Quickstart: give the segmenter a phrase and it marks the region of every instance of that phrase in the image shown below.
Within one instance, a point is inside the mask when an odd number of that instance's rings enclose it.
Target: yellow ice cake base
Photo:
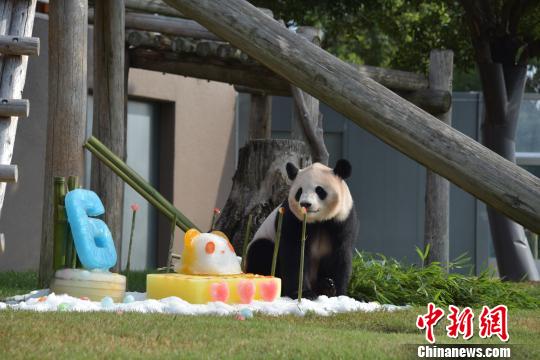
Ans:
[[[249,303],[254,300],[265,301],[273,301],[281,296],[281,279],[269,276],[263,276],[251,274],[227,275],[214,275],[216,276],[174,274],[151,274],[147,275],[147,298],[158,299],[174,296],[178,297],[190,303],[197,304],[204,304],[215,301],[222,301],[230,304]]]

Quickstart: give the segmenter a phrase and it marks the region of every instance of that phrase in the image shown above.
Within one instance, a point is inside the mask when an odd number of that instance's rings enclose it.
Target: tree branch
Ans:
[[[318,110],[318,105],[317,107],[317,111],[310,111],[306,103],[305,93],[295,86],[291,86],[294,103],[298,110],[298,114],[304,134],[310,148],[313,162],[319,162],[327,165],[328,163],[329,154],[327,150],[324,142],[322,126],[322,115]]]

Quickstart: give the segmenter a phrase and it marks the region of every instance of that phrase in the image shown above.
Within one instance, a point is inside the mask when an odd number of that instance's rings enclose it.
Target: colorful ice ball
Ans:
[[[131,295],[126,295],[124,298],[123,302],[126,303],[131,303],[135,301],[134,297]]]
[[[108,308],[113,306],[114,304],[114,300],[109,296],[105,296],[101,301],[101,306],[104,308]]]
[[[249,319],[253,317],[253,311],[248,308],[244,308],[240,310],[239,314],[246,319]]]

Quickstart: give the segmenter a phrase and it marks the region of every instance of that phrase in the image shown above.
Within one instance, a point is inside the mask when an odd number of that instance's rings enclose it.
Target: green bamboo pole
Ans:
[[[278,219],[277,230],[275,235],[274,248],[272,263],[271,272],[271,276],[274,277],[275,275],[276,266],[279,247],[281,235],[283,216],[285,211],[284,207],[280,207],[278,210]]]
[[[64,198],[66,193],[65,184],[65,177],[55,177],[54,180],[54,244],[54,249],[53,266],[55,271],[62,268],[66,265],[66,249],[68,238],[68,233],[67,220],[64,205]]]
[[[172,223],[171,224],[171,234],[170,238],[168,255],[167,264],[167,268],[166,272],[169,273],[172,265],[172,254],[174,242],[175,227],[176,219],[176,215]]]
[[[306,234],[307,213],[307,209],[303,207],[302,206],[303,220],[302,226],[301,243],[300,266],[299,271],[298,298],[298,302],[301,302],[302,296],[303,281],[304,259],[305,248]]]
[[[70,250],[71,250],[70,261],[67,265],[71,267],[72,268],[77,268],[80,261],[78,260],[75,243],[70,229],[69,224],[67,224],[69,230],[68,235],[68,241],[71,245]],[[79,180],[77,176],[69,176],[67,182],[68,191],[72,191],[78,188],[78,184]]]
[[[186,231],[192,228],[198,229],[186,216],[177,209],[154,188],[143,178],[126,164],[103,144],[96,138],[92,135],[84,146],[90,145],[105,157],[135,183],[147,193],[153,197],[167,209],[177,217],[177,222],[181,223],[183,227],[182,230]]]
[[[149,193],[120,168],[91,144],[88,142],[83,146],[86,148],[96,157],[106,165],[151,204],[159,211],[172,220],[174,220],[176,213],[180,213],[171,203],[165,200],[166,204],[159,201],[150,193]],[[191,222],[185,223],[176,216],[176,223],[184,232],[192,228],[196,228]],[[171,211],[171,207],[176,211]],[[156,189],[151,188],[156,192]]]
[[[246,232],[245,230],[243,245],[242,253],[241,270],[245,272],[246,261],[247,249],[247,245],[248,245],[251,228],[252,222],[252,214],[249,214],[246,227]]]

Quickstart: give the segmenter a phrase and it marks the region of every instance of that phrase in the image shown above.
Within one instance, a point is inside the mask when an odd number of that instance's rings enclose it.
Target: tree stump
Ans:
[[[272,210],[287,198],[289,185],[289,181],[285,169],[287,162],[291,162],[300,168],[307,166],[311,163],[310,149],[301,141],[281,139],[260,139],[249,141],[239,152],[239,157],[237,169],[233,179],[233,185],[228,199],[217,222],[215,228],[228,235],[238,255],[242,254],[243,241],[249,214],[253,215],[253,222],[251,230],[250,240],[259,227]]]

